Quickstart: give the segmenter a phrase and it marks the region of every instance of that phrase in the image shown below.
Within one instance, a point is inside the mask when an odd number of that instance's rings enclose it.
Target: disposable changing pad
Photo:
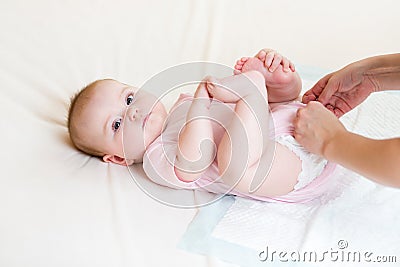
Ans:
[[[269,203],[229,196],[224,197],[221,201],[201,209],[187,230],[180,243],[180,247],[189,251],[218,257],[226,261],[243,266],[306,266],[313,264],[328,266],[346,266],[363,265],[375,266],[385,261],[385,266],[393,266],[400,261],[400,233],[398,212],[400,208],[400,190],[376,184],[349,170],[338,167],[331,181],[331,187],[324,196],[309,203],[301,204]],[[341,120],[349,130],[377,139],[400,136],[400,94],[379,93],[373,95],[358,108],[346,115]],[[307,87],[309,80],[303,79]],[[275,251],[274,258],[270,255]]]

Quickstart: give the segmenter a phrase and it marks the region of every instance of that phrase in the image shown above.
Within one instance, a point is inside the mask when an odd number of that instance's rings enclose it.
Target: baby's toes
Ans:
[[[237,60],[235,65],[234,68],[234,74],[238,74],[241,73],[242,67],[243,69],[243,64],[244,64],[241,60]]]
[[[234,69],[233,72],[234,76],[235,75],[241,74],[241,71],[236,69]]]
[[[249,57],[242,57],[241,59],[237,60],[236,65],[238,66],[242,66],[248,61]]]
[[[249,57],[242,57],[240,60],[240,61],[243,65],[247,60],[248,62]]]
[[[243,62],[242,62],[239,60],[237,60],[235,65],[235,69],[239,69],[243,66]]]
[[[239,71],[243,68],[243,64],[236,63],[236,65],[234,67],[235,70],[239,70]]]

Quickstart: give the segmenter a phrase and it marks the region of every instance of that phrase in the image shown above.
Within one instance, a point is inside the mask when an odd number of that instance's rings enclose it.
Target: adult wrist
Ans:
[[[349,134],[350,134],[347,130],[343,130],[334,135],[333,137],[326,141],[322,148],[322,156],[328,160],[331,161],[336,162],[337,155],[340,153],[340,149],[343,149],[344,143],[344,142]]]
[[[386,55],[376,56],[364,59],[356,63],[360,63],[356,67],[360,69],[362,76],[370,81],[374,87],[374,92],[377,92],[385,90],[394,90],[398,88],[397,84],[398,84],[397,79],[393,79],[397,74],[397,78],[400,71],[400,54],[393,54],[391,55]]]

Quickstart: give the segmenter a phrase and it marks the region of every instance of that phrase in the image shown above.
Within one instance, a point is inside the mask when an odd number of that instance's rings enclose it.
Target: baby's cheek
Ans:
[[[161,121],[168,116],[168,114],[164,106],[161,102],[158,102],[154,108],[152,113],[154,114],[152,115],[159,115],[159,117],[161,120]]]
[[[155,114],[151,114],[147,120],[147,122],[145,126],[144,133],[145,138],[151,137],[152,136],[156,134],[160,134],[162,126],[160,122],[160,117]]]

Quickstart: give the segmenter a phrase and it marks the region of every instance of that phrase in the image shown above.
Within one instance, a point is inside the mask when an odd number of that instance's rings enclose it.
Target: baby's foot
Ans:
[[[287,101],[295,99],[299,95],[301,88],[301,81],[296,72],[288,71],[290,72],[284,72],[282,66],[278,66],[278,67],[274,72],[270,72],[265,66],[264,62],[258,58],[254,57],[250,58],[248,57],[244,57],[236,62],[235,69],[234,73],[237,74],[248,71],[255,70],[259,72],[264,76],[269,97],[269,102],[280,102]]]
[[[282,85],[286,84],[292,79],[292,74],[283,72],[282,68],[278,67],[274,72],[270,72],[265,66],[263,62],[259,59],[254,57],[250,58],[251,57],[244,57],[236,62],[235,69],[235,74],[237,74],[253,70],[260,71],[258,72],[262,73],[266,80],[266,85],[274,85],[272,86],[278,85]]]
[[[249,57],[242,57],[241,59],[237,60],[236,65],[234,67],[234,74],[236,75],[242,73],[242,69],[244,64],[248,61]]]

